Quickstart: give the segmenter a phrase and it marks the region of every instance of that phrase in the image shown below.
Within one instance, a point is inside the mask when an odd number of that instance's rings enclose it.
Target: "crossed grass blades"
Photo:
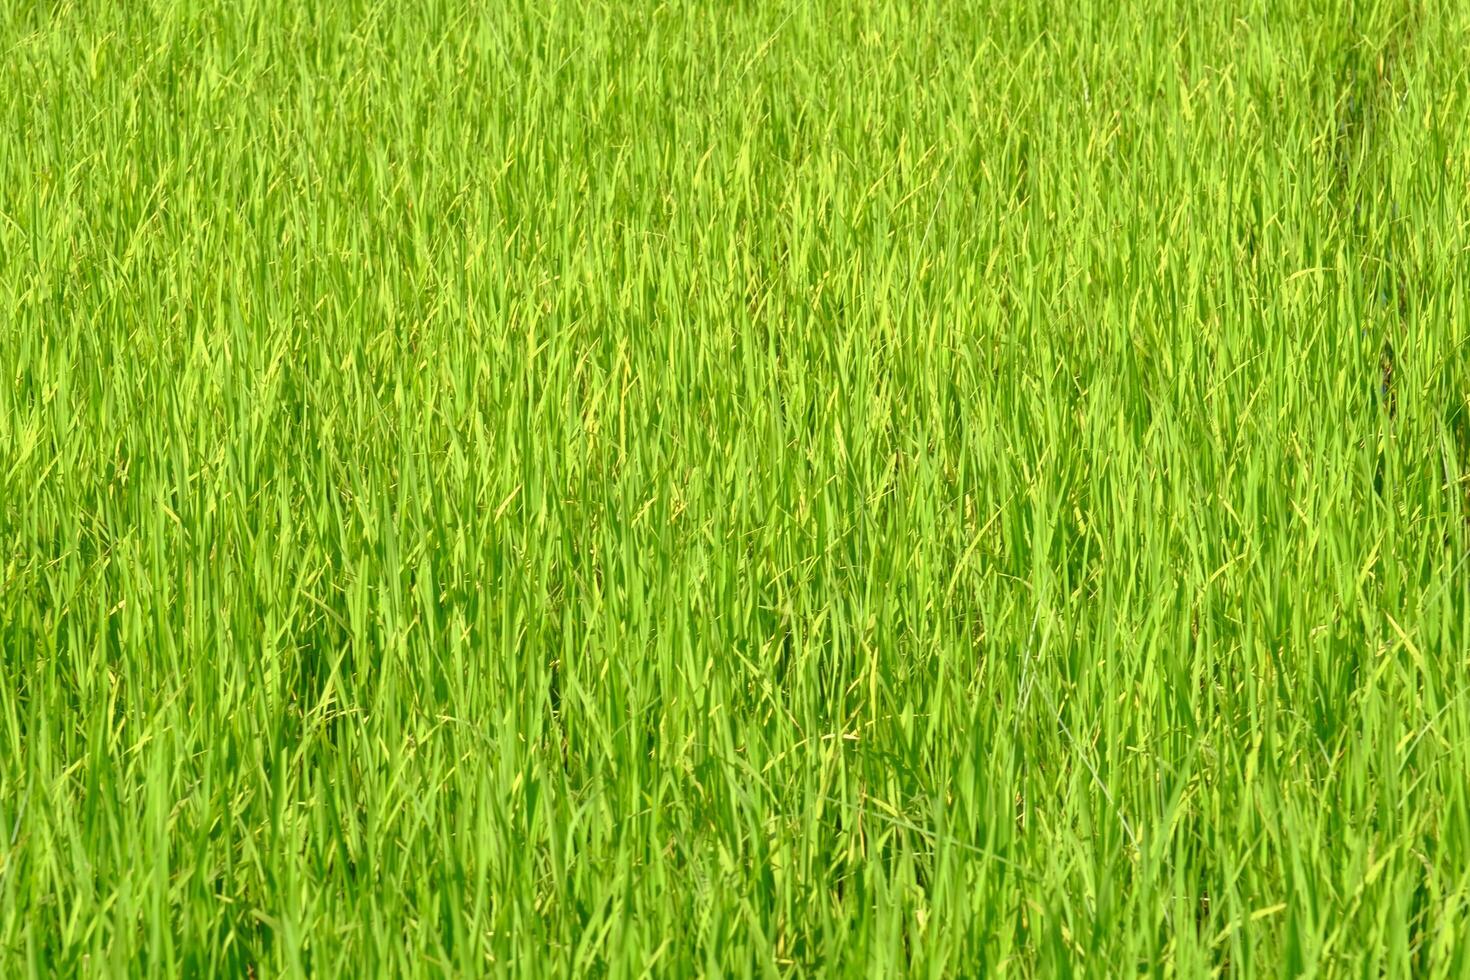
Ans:
[[[1467,566],[1467,7],[1449,3],[901,3],[137,2],[8,3],[0,15],[0,965],[4,975],[1119,975],[1465,975],[1470,926],[1470,570]]]

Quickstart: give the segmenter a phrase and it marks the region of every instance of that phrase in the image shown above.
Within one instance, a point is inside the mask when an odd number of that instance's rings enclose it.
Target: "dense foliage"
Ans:
[[[1445,2],[695,2],[37,0],[0,12],[0,974],[31,975],[984,975],[1465,975],[1470,924],[1470,483],[1468,7]]]

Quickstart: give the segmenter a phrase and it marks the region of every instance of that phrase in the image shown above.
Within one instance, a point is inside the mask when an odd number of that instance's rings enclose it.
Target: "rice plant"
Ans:
[[[1465,976],[1470,970],[1470,207],[1470,8],[1446,0],[746,2],[36,0],[0,6],[0,968],[4,976]]]

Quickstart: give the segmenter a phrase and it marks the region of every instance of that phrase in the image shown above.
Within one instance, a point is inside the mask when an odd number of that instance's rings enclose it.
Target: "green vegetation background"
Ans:
[[[0,41],[0,973],[24,975],[958,975],[1464,975],[1470,968],[1470,567],[1467,534],[1467,7],[1452,2],[815,2],[62,2],[5,4]]]

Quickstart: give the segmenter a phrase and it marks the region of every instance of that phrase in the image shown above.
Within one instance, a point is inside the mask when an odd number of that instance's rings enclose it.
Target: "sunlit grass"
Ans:
[[[999,975],[1463,975],[1470,970],[1470,514],[1468,10],[1437,0],[1260,4],[990,0],[977,4],[407,2],[10,3],[0,30],[0,975]]]

